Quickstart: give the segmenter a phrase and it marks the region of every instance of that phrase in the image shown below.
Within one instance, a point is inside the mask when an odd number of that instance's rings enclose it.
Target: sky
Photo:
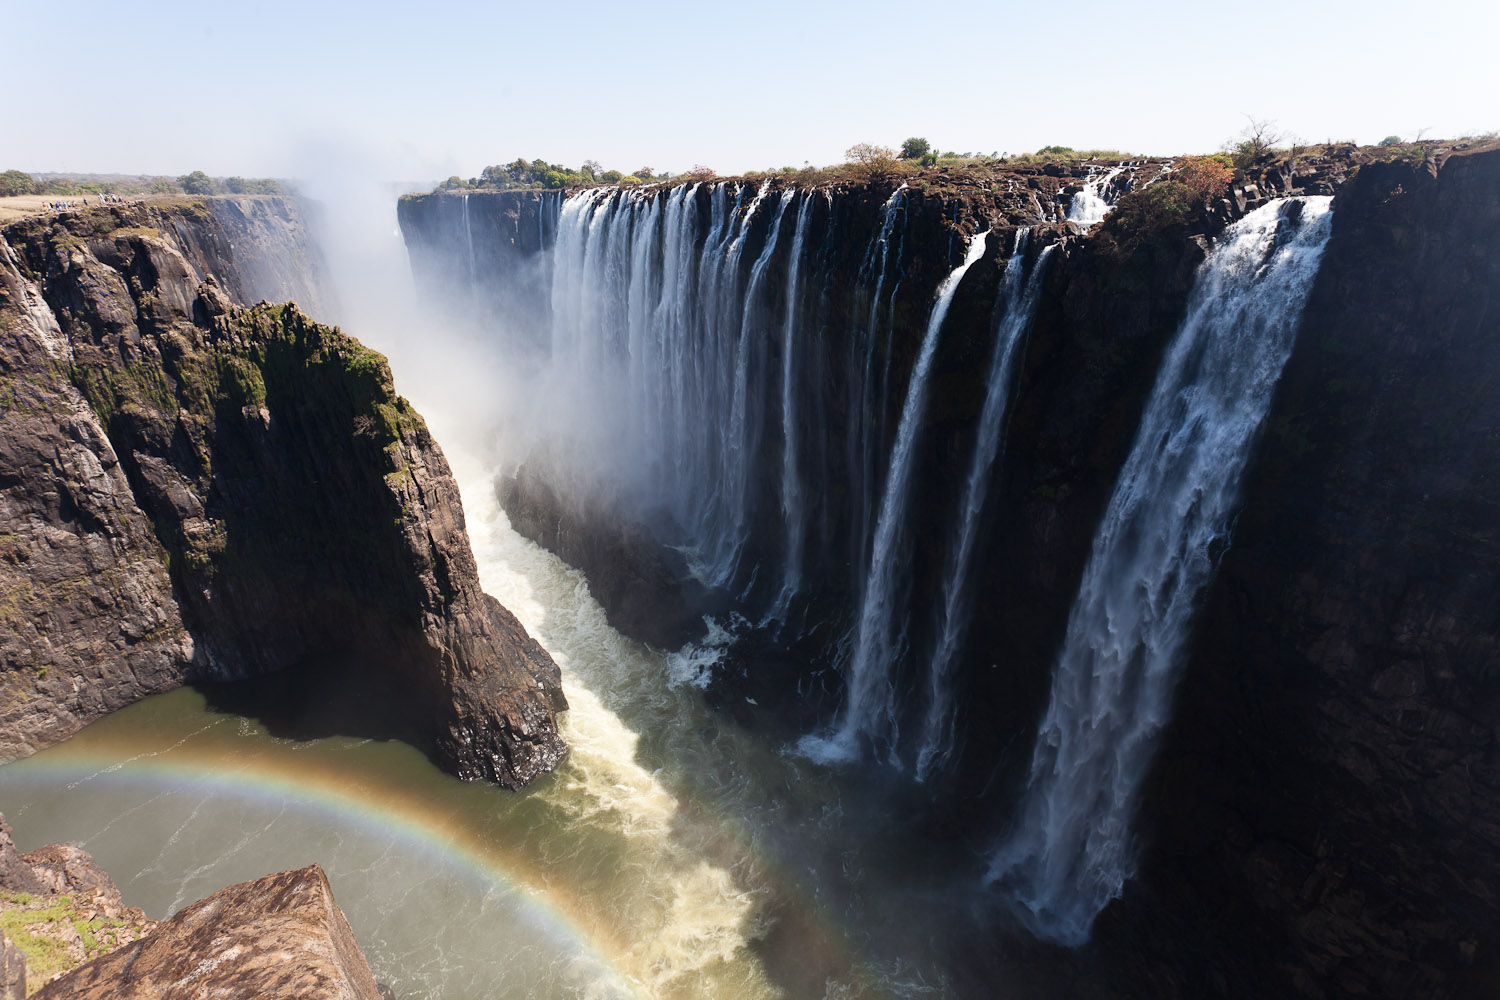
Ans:
[[[0,36],[9,112],[0,128],[0,170],[298,177],[350,162],[396,182],[475,176],[486,165],[533,157],[574,167],[590,158],[609,168],[681,171],[701,163],[722,173],[836,162],[858,141],[897,146],[908,136],[923,136],[943,151],[1015,153],[1054,144],[1164,155],[1218,150],[1254,116],[1306,141],[1454,136],[1500,130],[1500,3],[1436,0],[1417,5],[1376,0],[1266,0],[1252,4],[1160,0],[1150,3],[969,2],[964,4],[764,2],[385,3],[73,1],[64,9],[32,0],[0,0]]]

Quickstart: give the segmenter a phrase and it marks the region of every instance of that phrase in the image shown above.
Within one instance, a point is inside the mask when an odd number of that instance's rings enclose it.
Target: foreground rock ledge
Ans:
[[[395,391],[385,358],[290,306],[240,305],[246,282],[229,247],[211,210],[188,204],[100,209],[16,223],[0,244],[0,551],[0,761],[21,756],[66,738],[106,712],[189,681],[229,681],[287,670],[316,680],[316,716],[338,716],[339,732],[412,741],[454,775],[519,787],[564,759],[554,714],[566,708],[557,666],[508,611],[481,590],[455,479],[425,423]]]
[[[32,994],[35,1000],[184,1000],[211,997],[240,1000],[380,1000],[381,993],[320,866],[312,865],[228,887],[190,906],[159,925],[152,934],[72,971]]]

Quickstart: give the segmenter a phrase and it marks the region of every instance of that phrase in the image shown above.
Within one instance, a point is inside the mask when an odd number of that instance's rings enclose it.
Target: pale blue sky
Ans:
[[[843,149],[860,140],[895,145],[912,134],[957,151],[1028,151],[1052,143],[1168,154],[1216,149],[1254,114],[1308,140],[1353,138],[1365,143],[1426,128],[1435,136],[1500,129],[1500,3],[1440,0],[1415,5],[1378,0],[1110,3],[821,4],[816,2],[515,4],[252,2],[70,2],[64,10],[36,0],[0,0],[0,41],[9,114],[0,137],[0,169],[103,171],[297,176],[348,161],[396,179],[474,176],[485,165],[525,156],[576,165],[587,157],[624,170],[710,165],[722,173],[841,160]]]

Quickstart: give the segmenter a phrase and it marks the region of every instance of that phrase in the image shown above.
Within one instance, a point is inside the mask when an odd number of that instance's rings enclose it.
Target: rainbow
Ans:
[[[434,808],[433,798],[375,774],[359,774],[320,755],[299,753],[297,744],[282,740],[249,754],[213,736],[216,728],[233,725],[236,718],[225,716],[165,746],[160,733],[114,732],[116,714],[64,743],[0,769],[0,806],[13,792],[27,786],[76,790],[97,781],[139,792],[143,799],[151,794],[189,789],[236,800],[273,806],[287,802],[337,828],[352,830],[437,859],[481,884],[510,890],[524,906],[531,927],[574,953],[588,957],[613,974],[615,985],[644,1000],[650,995],[630,966],[627,948],[570,888],[548,879],[526,855],[484,836],[455,809]],[[467,786],[434,774],[434,780],[451,786],[447,792],[493,792],[482,786]],[[416,750],[389,743],[391,754],[418,757]],[[328,872],[337,894],[338,873]],[[175,753],[191,741],[191,751]],[[184,698],[186,690],[165,697]]]
[[[186,791],[274,808],[287,804],[332,829],[350,831],[435,860],[444,870],[501,890],[516,904],[530,930],[599,970],[619,994],[642,998],[684,995],[680,989],[656,986],[662,978],[650,948],[643,948],[638,928],[623,925],[587,891],[564,880],[538,847],[538,830],[567,820],[547,783],[569,781],[567,772],[547,777],[531,792],[518,795],[484,785],[464,783],[437,772],[417,750],[403,744],[336,737],[307,742],[265,737],[249,719],[210,712],[201,693],[184,689],[138,703],[97,722],[64,743],[0,769],[0,810],[18,798],[106,786],[143,802],[158,794]],[[830,972],[858,975],[859,962],[799,879],[756,851],[756,863],[781,897],[796,908],[811,951],[822,955]],[[743,819],[707,807],[707,800],[691,795],[685,806],[734,842],[733,850],[748,858],[754,849]],[[764,982],[744,995],[775,996],[780,992]],[[358,766],[342,752],[359,748]],[[328,871],[337,894],[340,872]]]

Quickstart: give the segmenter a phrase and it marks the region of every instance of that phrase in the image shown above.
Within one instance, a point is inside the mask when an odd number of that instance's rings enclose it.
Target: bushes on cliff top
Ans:
[[[35,192],[36,185],[30,175],[18,170],[8,170],[0,174],[0,196],[14,196],[31,194]]]

